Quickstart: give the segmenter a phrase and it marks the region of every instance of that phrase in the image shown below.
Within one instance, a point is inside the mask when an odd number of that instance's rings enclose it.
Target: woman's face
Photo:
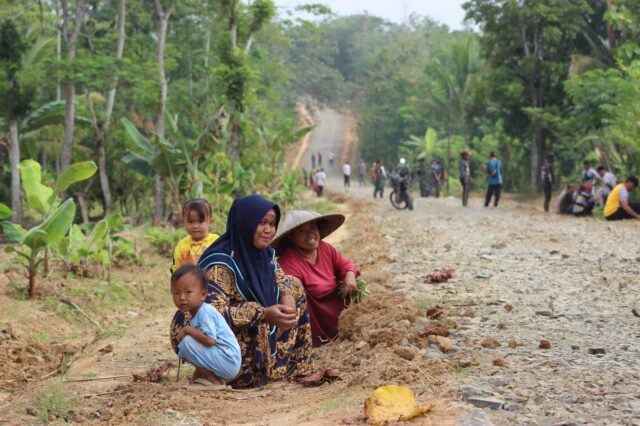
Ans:
[[[274,211],[271,210],[265,214],[258,225],[254,234],[253,241],[254,247],[260,250],[266,249],[269,245],[276,232],[276,216]]]
[[[316,222],[311,222],[300,226],[291,233],[290,240],[298,249],[304,252],[310,252],[318,248],[320,240],[320,233]]]

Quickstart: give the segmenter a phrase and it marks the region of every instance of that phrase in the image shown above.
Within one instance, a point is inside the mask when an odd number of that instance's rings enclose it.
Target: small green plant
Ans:
[[[141,260],[135,246],[136,240],[117,233],[125,229],[125,220],[120,214],[112,214],[94,224],[86,237],[82,231],[82,227],[73,224],[67,237],[63,239],[57,248],[64,266],[65,278],[71,270],[76,270],[84,276],[89,276],[92,264],[100,264],[108,281],[110,277],[110,272],[112,264],[119,259],[127,259],[137,263]]]
[[[87,179],[94,175],[98,167],[92,162],[82,162],[73,164],[60,174],[53,189],[41,183],[41,168],[38,162],[28,159],[19,164],[23,187],[28,205],[42,216],[42,223],[28,230],[17,224],[4,220],[0,223],[6,236],[11,240],[20,244],[20,249],[10,245],[5,248],[5,252],[16,252],[22,260],[27,272],[29,283],[29,298],[36,298],[36,278],[38,267],[44,259],[41,255],[51,247],[57,246],[63,239],[71,227],[75,215],[76,207],[72,198],[62,202],[59,196],[73,184]],[[2,216],[6,217],[8,208],[3,205],[2,209]]]
[[[346,302],[348,304],[354,303],[357,304],[361,303],[371,294],[366,286],[366,281],[361,278],[356,278],[356,285],[359,292],[354,295],[349,295]],[[341,300],[343,297],[343,290],[344,286],[341,284],[338,288],[338,293]]]
[[[69,421],[74,409],[78,407],[79,403],[75,400],[67,396],[63,393],[57,390],[55,390],[39,395],[36,400],[33,409],[37,418],[44,423],[49,423],[52,418],[57,419],[61,419],[65,421]]]
[[[155,248],[158,254],[165,256],[168,254],[171,255],[179,241],[184,237],[184,231],[175,229],[170,227],[147,227],[145,233],[145,239],[151,246]]]
[[[425,310],[429,308],[434,305],[433,301],[426,297],[422,296],[421,297],[417,297],[413,298],[414,305],[419,309],[421,310]]]

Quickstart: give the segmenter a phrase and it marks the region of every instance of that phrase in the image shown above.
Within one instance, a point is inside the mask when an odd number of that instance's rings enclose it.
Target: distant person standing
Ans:
[[[462,187],[462,204],[464,207],[468,206],[468,199],[471,186],[472,182],[472,178],[470,170],[469,157],[469,152],[465,149],[461,154],[461,158],[459,162],[459,170],[460,180]]]
[[[343,166],[344,188],[349,188],[350,186],[350,181],[351,167],[348,161],[347,160]]]
[[[555,185],[555,178],[553,170],[554,155],[547,155],[543,164],[541,171],[541,182],[543,187],[544,195],[544,208],[545,212],[548,212],[552,196],[553,188],[554,183]]]
[[[588,160],[583,160],[583,169],[580,175],[581,180],[580,184],[590,184],[594,185],[597,178],[599,178],[598,174],[591,167],[591,162]]]
[[[617,184],[617,179],[615,175],[611,172],[607,170],[605,166],[600,166],[597,168],[597,172],[601,179],[603,185],[599,192],[598,196],[600,205],[604,206],[610,193],[614,189]]]
[[[629,199],[630,193],[637,187],[639,183],[637,178],[633,176],[627,178],[625,182],[617,185],[611,192],[606,203],[603,214],[607,220],[640,219],[640,204],[630,204]]]
[[[320,152],[319,151],[317,155],[318,159],[318,167],[322,167],[322,153]]]
[[[376,162],[374,171],[373,175],[374,183],[374,200],[379,192],[381,198],[383,198],[385,181],[387,176],[386,171],[383,165],[383,161],[379,158]]]
[[[442,187],[442,183],[444,179],[444,171],[443,167],[439,161],[434,158],[431,163],[431,177],[427,191],[427,196],[430,196],[432,188],[435,189],[435,197],[438,198],[440,197],[440,192]]]
[[[326,179],[326,175],[323,168],[319,168],[321,169],[316,173],[315,177],[316,187],[316,193],[318,197],[322,197]]]
[[[489,206],[492,196],[494,196],[494,207],[497,207],[500,199],[501,188],[503,180],[502,177],[502,170],[501,161],[497,159],[497,156],[495,152],[491,152],[489,161],[488,161],[486,169],[488,177],[488,187],[485,200],[485,207]]]
[[[314,153],[311,154],[312,170],[316,168],[316,157]]]
[[[359,184],[360,187],[364,186],[366,173],[366,164],[364,160],[365,159],[360,159],[358,170],[358,174]]]
[[[420,192],[420,197],[428,197],[429,193],[428,194],[427,181],[427,169],[425,163],[425,159],[422,155],[418,159],[419,164],[416,173],[418,175]]]
[[[330,151],[329,158],[329,166],[333,167],[335,159],[335,153],[332,151]]]

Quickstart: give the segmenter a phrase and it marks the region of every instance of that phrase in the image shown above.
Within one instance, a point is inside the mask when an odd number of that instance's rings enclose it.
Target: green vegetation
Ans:
[[[61,243],[64,239],[72,224],[75,214],[75,202],[71,199],[61,202],[59,196],[72,184],[89,178],[95,173],[96,167],[94,163],[88,162],[75,163],[60,174],[53,189],[41,184],[41,175],[40,164],[32,160],[25,160],[19,165],[24,190],[28,205],[41,216],[41,223],[28,231],[19,225],[4,220],[0,223],[7,237],[21,245],[20,250],[10,245],[4,251],[17,253],[22,261],[27,271],[29,282],[29,297],[33,299],[36,295],[36,276],[38,267],[42,261],[46,261],[47,254],[42,258],[40,254]]]
[[[49,423],[56,420],[62,420],[65,422],[70,422],[74,411],[79,408],[79,402],[60,391],[56,390],[50,390],[39,395],[36,400],[34,405],[33,410],[37,419],[44,423]]]
[[[369,162],[379,158],[392,163],[404,155],[414,166],[419,155],[442,160],[451,177],[449,183],[453,192],[457,187],[457,162],[460,151],[465,148],[471,151],[472,170],[479,185],[484,184],[484,166],[490,151],[496,151],[503,162],[505,188],[518,192],[539,189],[540,168],[545,155],[554,154],[556,158],[556,174],[567,180],[577,180],[583,158],[609,167],[621,177],[640,173],[640,146],[637,141],[640,112],[637,102],[640,84],[640,6],[633,0],[600,1],[490,0],[468,0],[464,5],[467,21],[480,31],[453,31],[429,19],[413,16],[405,23],[396,24],[368,15],[340,17],[328,15],[316,26],[310,24],[290,30],[297,37],[293,55],[299,68],[296,73],[307,78],[297,81],[299,90],[325,102],[342,103],[349,100],[357,116],[361,155]],[[327,79],[321,83],[311,75],[321,75]]]

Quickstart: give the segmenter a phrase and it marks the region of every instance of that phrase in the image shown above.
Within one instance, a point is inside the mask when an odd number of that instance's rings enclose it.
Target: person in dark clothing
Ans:
[[[374,168],[372,176],[374,185],[374,200],[376,197],[378,193],[382,199],[383,198],[385,182],[387,175],[386,171],[383,165],[383,160],[378,159]]]
[[[553,155],[548,155],[545,160],[541,170],[541,180],[543,188],[544,194],[544,208],[545,212],[548,212],[552,196],[553,188],[554,183],[555,185],[555,178],[553,170],[553,165],[554,159]]]
[[[435,190],[435,198],[439,198],[443,180],[444,180],[444,171],[442,166],[438,160],[433,159],[431,163],[431,179],[427,188],[427,196],[430,196],[432,188]]]
[[[557,200],[556,209],[559,214],[571,214],[573,210],[573,205],[577,197],[577,192],[578,188],[577,184],[573,183],[569,183],[565,189],[560,193]]]
[[[459,166],[460,180],[462,187],[462,204],[465,208],[468,204],[468,199],[472,181],[470,170],[469,159],[469,152],[465,150],[461,153],[461,158],[459,162]]]
[[[416,173],[419,179],[420,197],[428,197],[429,193],[427,187],[427,170],[425,162],[425,158],[422,156],[418,158],[419,164]]]

